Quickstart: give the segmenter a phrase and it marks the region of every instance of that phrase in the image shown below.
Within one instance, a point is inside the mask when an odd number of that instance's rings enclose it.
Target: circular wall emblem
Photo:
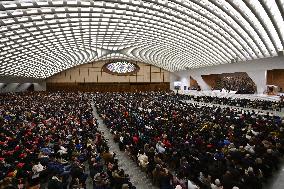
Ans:
[[[127,61],[113,61],[115,62],[106,63],[103,67],[103,71],[104,71],[110,74],[117,75],[131,75],[137,73],[139,70],[140,69],[138,65]]]

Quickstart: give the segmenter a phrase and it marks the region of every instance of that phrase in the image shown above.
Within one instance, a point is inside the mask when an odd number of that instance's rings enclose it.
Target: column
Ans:
[[[41,82],[37,83],[33,83],[34,87],[34,91],[46,91],[46,82]]]
[[[191,75],[192,78],[196,80],[202,91],[203,90],[210,90],[210,86],[205,82],[201,76],[202,75],[197,75],[193,74],[195,75]]]
[[[255,70],[257,71],[253,71],[247,72],[248,75],[253,81],[256,85],[257,87],[257,94],[264,94],[264,93],[266,90],[267,75],[267,71],[265,70]]]
[[[187,91],[188,91],[189,83],[189,76],[183,76],[181,79],[181,92],[184,93]]]

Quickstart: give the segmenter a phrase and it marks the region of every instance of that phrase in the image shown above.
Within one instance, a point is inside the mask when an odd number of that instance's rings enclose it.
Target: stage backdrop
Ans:
[[[284,92],[284,69],[276,69],[274,70],[268,70],[267,73],[267,84],[270,85],[275,85],[279,87],[279,89],[281,89],[283,90],[279,92]]]
[[[139,71],[135,74],[123,76],[110,74],[103,71],[103,65],[112,61],[108,60],[109,61],[102,61],[85,64],[74,67],[59,73],[47,79],[46,78],[47,91],[62,90],[60,89],[66,90],[77,91],[75,90],[84,91],[101,91],[105,92],[110,91],[136,91],[159,90],[169,90],[170,74],[168,71],[162,69],[152,65],[139,62],[132,62],[139,66]]]

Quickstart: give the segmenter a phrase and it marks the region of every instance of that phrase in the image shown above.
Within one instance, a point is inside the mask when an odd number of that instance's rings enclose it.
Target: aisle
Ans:
[[[269,180],[266,184],[265,183],[263,189],[283,189],[284,187],[284,162],[283,160],[281,166],[280,164],[280,168],[279,170],[275,172],[274,176],[270,179]]]
[[[124,151],[120,151],[117,143],[114,142],[112,134],[110,133],[108,129],[103,122],[103,121],[99,116],[96,111],[96,109],[92,103],[93,113],[94,117],[98,119],[99,124],[98,129],[99,131],[103,132],[104,137],[108,140],[107,143],[110,149],[110,151],[116,153],[116,157],[118,160],[118,164],[120,169],[124,169],[125,173],[129,175],[130,176],[130,180],[134,186],[138,189],[157,189],[157,187],[153,186],[150,179],[146,178],[146,174],[143,172],[141,170],[137,165],[136,163],[132,161]]]

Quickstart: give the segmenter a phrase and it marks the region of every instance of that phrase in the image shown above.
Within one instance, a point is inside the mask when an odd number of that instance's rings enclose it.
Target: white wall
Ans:
[[[174,82],[176,81],[180,81],[181,80],[181,76],[180,78],[179,73],[175,72],[174,73],[170,73],[170,90],[175,90],[174,87]]]
[[[22,92],[26,91],[33,83],[35,91],[45,91],[46,87],[45,86],[45,80],[43,79],[39,79],[23,77],[4,76],[0,76],[0,93],[13,92]]]
[[[1,86],[0,91],[1,93],[12,92],[16,92],[18,87],[20,87],[20,83],[2,83]]]
[[[262,94],[266,91],[267,75],[267,70],[261,70],[257,71],[248,71],[247,73],[249,77],[253,80],[257,87],[257,92],[258,94]]]
[[[38,83],[33,83],[34,85],[34,91],[46,91],[46,82],[42,82]]]
[[[46,84],[45,82],[42,82],[38,83],[0,83],[0,93],[15,92],[23,92],[27,91],[28,88],[32,85],[34,85],[34,91],[45,91],[46,89]]]
[[[278,57],[265,58],[243,62],[227,64],[220,65],[216,66],[206,67],[195,69],[185,71],[175,72],[171,74],[173,74],[178,78],[186,77],[189,81],[190,76],[197,81],[200,86],[202,90],[208,90],[209,86],[205,83],[201,77],[203,75],[218,74],[225,73],[246,72],[251,78],[255,83],[257,86],[257,92],[262,94],[265,89],[266,83],[266,74],[267,70],[278,69],[284,69],[284,59],[283,55]]]
[[[19,84],[15,90],[15,92],[22,92],[27,90],[32,84],[33,83],[23,83]]]

